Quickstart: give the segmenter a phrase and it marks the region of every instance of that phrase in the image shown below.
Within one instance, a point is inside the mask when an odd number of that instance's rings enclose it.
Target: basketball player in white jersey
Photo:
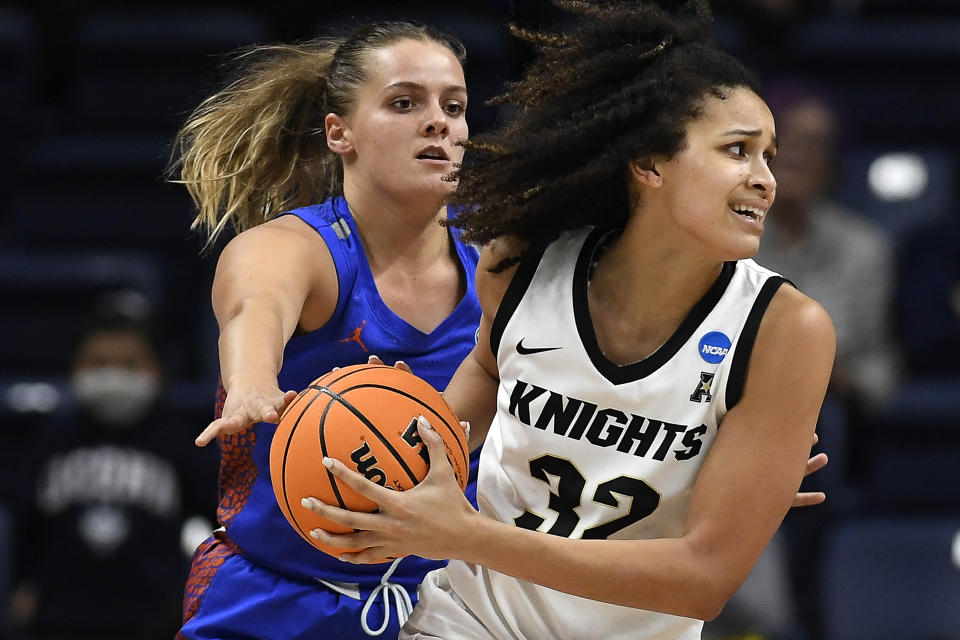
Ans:
[[[365,548],[340,559],[352,562],[408,554],[452,560],[446,568],[427,575],[415,610],[400,638],[584,639],[699,639],[703,620],[715,617],[744,580],[782,520],[800,484],[834,355],[834,330],[823,308],[753,260],[777,185],[769,165],[778,150],[774,122],[753,78],[740,64],[708,41],[705,3],[688,1],[676,16],[651,3],[564,4],[585,19],[580,31],[562,36],[521,34],[540,45],[540,56],[506,96],[521,107],[513,123],[467,144],[472,162],[460,172],[457,199],[475,205],[457,220],[468,238],[485,244],[476,284],[484,313],[477,346],[455,375],[445,395],[460,417],[472,421],[474,443],[495,413],[483,448],[478,485],[479,514],[461,497],[438,436],[421,423],[432,464],[427,480],[406,493],[388,491],[326,459],[331,472],[380,505],[377,514],[350,513],[306,499],[316,512],[357,531],[336,536],[317,529],[313,535],[332,545]]]

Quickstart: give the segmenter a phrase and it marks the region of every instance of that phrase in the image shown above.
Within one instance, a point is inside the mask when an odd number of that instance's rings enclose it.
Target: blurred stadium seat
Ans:
[[[956,480],[956,472],[960,467],[960,428],[956,416],[957,401],[960,396],[960,378],[930,378],[910,378],[901,384],[884,411],[871,422],[868,440],[862,440],[861,448],[867,453],[867,464],[863,474],[863,502],[873,513],[960,513],[960,484]]]
[[[6,336],[0,343],[0,377],[62,375],[69,365],[68,359],[84,320],[88,318],[100,294],[125,290],[132,290],[143,296],[144,302],[156,308],[163,302],[163,274],[158,264],[148,255],[131,252],[60,252],[19,250],[0,252],[0,296],[4,301],[4,313],[0,315],[0,335]]]
[[[836,195],[839,200],[879,225],[893,238],[901,238],[924,224],[952,213],[958,206],[958,194],[956,184],[958,165],[956,152],[945,148],[913,148],[901,146],[897,147],[857,148],[846,154]]]
[[[69,61],[66,80],[68,110],[84,124],[97,130],[124,130],[172,132],[201,99],[212,92],[211,80],[221,81],[213,73],[225,54],[243,46],[273,39],[273,30],[262,14],[223,6],[188,7],[171,4],[92,10],[83,13],[74,27],[74,54]]]
[[[170,365],[183,375],[194,376],[208,368],[206,349],[199,346],[201,315],[210,311],[208,297],[214,261],[205,261],[201,255],[202,241],[189,230],[193,207],[184,187],[164,182],[162,173],[168,141],[160,136],[78,134],[37,140],[24,157],[24,176],[6,196],[8,203],[1,215],[7,225],[0,246],[10,247],[14,256],[22,247],[39,252],[73,254],[129,252],[141,254],[145,260],[152,261],[162,291],[168,294],[156,309],[164,340],[170,341]],[[46,283],[51,296],[64,295],[52,279]],[[44,306],[45,296],[36,295],[36,305]],[[215,340],[206,346],[215,351]],[[83,302],[75,296],[67,296],[70,300]]]
[[[170,251],[183,244],[188,236],[190,201],[183,187],[164,183],[162,177],[168,140],[161,136],[53,135],[36,141],[26,153],[23,162],[24,180],[8,197],[10,201],[8,215],[12,221],[7,231],[23,245],[56,248],[111,248],[122,242],[123,246]]]
[[[924,411],[924,406],[953,412],[951,419],[956,419],[956,398],[960,397],[959,382],[950,378],[960,379],[960,249],[960,206],[956,206],[949,216],[924,225],[900,241],[897,267],[899,276],[894,302],[893,319],[902,348],[906,366],[910,374],[923,379],[923,386],[929,388],[937,396],[927,399],[922,392],[913,395],[921,401],[915,403],[917,411]],[[953,404],[946,400],[947,396],[937,390],[944,386],[953,388]],[[944,382],[937,382],[935,377],[944,377]]]
[[[41,53],[41,46],[36,26],[28,14],[13,7],[0,7],[0,93],[4,98],[0,103],[0,113],[7,125],[7,133],[16,135],[22,132],[16,127],[10,127],[10,123],[23,124],[36,108],[37,93],[40,76],[39,72]]]
[[[7,604],[12,587],[12,565],[14,550],[13,523],[8,511],[4,504],[0,502],[0,603]],[[0,635],[5,635],[9,630],[6,607],[2,607],[0,611]]]
[[[901,385],[886,408],[887,420],[897,423],[912,421],[936,425],[955,425],[957,420],[957,408],[960,397],[960,378],[930,376],[913,378]],[[958,437],[960,437],[960,428],[957,429]]]
[[[951,18],[960,17],[956,0],[912,0],[908,3],[901,0],[857,0],[856,2],[840,3],[834,2],[835,5],[845,6],[850,10],[856,10],[863,15],[873,16],[913,17],[920,16],[930,17]]]
[[[861,143],[881,139],[905,144],[936,143],[960,125],[960,86],[945,80],[960,63],[960,25],[957,21],[920,19],[859,20],[831,17],[815,21],[797,30],[785,44],[790,66],[820,80],[842,98],[848,113],[854,139]]]
[[[825,640],[936,640],[957,638],[960,633],[957,623],[960,606],[960,517],[938,519],[920,518],[870,519],[841,523],[829,536],[823,558],[823,585],[821,596],[825,622]]]
[[[960,509],[960,485],[956,481],[956,472],[960,467],[960,448],[955,434],[953,445],[947,446],[929,441],[903,443],[902,438],[897,445],[886,443],[875,447],[866,476],[864,491],[864,503],[869,505],[869,511],[883,513],[918,513],[922,512],[955,513]]]

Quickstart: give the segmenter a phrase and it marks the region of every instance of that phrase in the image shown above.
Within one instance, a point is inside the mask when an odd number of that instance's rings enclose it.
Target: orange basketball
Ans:
[[[422,414],[445,441],[448,458],[462,489],[466,489],[468,474],[468,451],[466,441],[458,420],[439,392],[419,377],[399,369],[383,365],[352,365],[329,373],[313,381],[283,412],[271,444],[270,463],[272,485],[281,510],[294,529],[311,545],[331,555],[358,550],[328,546],[308,536],[311,529],[320,528],[340,534],[351,529],[323,518],[301,505],[301,498],[313,496],[326,503],[355,511],[374,512],[377,505],[338,480],[321,464],[324,456],[338,459],[348,467],[380,485],[400,491],[412,488],[424,478],[428,469],[428,452],[417,431],[417,418]]]

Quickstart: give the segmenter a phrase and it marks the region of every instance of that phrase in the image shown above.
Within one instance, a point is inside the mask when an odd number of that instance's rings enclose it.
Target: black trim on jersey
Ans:
[[[733,357],[730,369],[725,396],[726,407],[728,411],[734,407],[741,398],[745,382],[747,368],[760,323],[771,300],[782,284],[787,283],[792,285],[793,283],[780,276],[772,276],[765,281],[754,302],[741,331]]]
[[[720,300],[735,272],[736,262],[725,262],[717,279],[710,288],[696,304],[671,337],[653,353],[642,360],[625,365],[619,365],[609,360],[599,347],[589,312],[587,293],[589,269],[599,242],[608,230],[595,229],[588,237],[582,248],[573,278],[573,299],[575,319],[580,338],[591,361],[598,371],[613,384],[618,385],[635,381],[649,376],[669,361],[690,338]]]
[[[520,263],[516,270],[499,306],[491,326],[490,339],[490,344],[494,357],[497,358],[500,342],[506,326],[525,294],[536,272],[549,241],[540,241],[530,246],[523,252]]]

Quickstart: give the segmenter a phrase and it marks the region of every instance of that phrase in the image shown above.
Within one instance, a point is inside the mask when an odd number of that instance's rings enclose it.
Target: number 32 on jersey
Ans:
[[[557,514],[555,522],[546,533],[566,537],[573,533],[580,520],[576,509],[582,506],[583,494],[587,480],[570,460],[547,454],[529,460],[529,468],[533,477],[546,483],[550,494],[547,507]],[[593,502],[617,508],[621,505],[615,493],[630,499],[629,511],[624,515],[584,530],[581,539],[604,539],[653,513],[660,501],[660,494],[643,480],[627,476],[621,476],[599,483],[591,499]],[[537,531],[546,519],[529,511],[514,519],[516,526]],[[551,484],[551,476],[556,478],[556,493]]]

